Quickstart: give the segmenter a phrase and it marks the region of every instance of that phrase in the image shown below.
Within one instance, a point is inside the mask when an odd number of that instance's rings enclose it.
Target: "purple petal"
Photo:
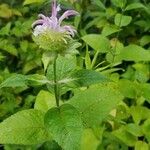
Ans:
[[[62,31],[69,32],[70,35],[73,36],[74,36],[74,34],[76,31],[73,27],[65,25],[66,26],[64,26],[60,28],[64,30]]]
[[[42,19],[38,19],[40,20],[36,20],[32,25],[32,29],[33,28],[37,25],[45,24],[43,23],[46,22]]]
[[[45,20],[46,18],[47,17],[42,14],[39,14],[38,17]]]
[[[53,0],[52,5],[52,15],[50,16],[55,17],[57,16],[57,11],[56,0]]]
[[[51,23],[51,28],[53,29],[55,29],[60,26],[58,26],[58,21],[57,17],[50,17]]]
[[[67,11],[63,13],[63,14],[59,19],[59,24],[61,24],[61,23],[64,19],[70,17],[68,16],[76,15],[80,14],[76,11],[72,10],[67,10]]]

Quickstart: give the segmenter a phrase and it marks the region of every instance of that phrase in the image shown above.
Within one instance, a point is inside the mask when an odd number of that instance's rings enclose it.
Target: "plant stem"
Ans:
[[[59,90],[57,78],[56,66],[57,58],[58,57],[56,54],[54,61],[53,67],[54,73],[54,88],[56,103],[57,107],[59,107]]]

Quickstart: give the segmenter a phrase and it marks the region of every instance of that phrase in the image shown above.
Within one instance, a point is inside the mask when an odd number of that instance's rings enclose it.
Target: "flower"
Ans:
[[[56,0],[53,0],[52,5],[52,12],[50,17],[47,17],[42,14],[40,14],[38,15],[39,19],[35,21],[32,25],[33,31],[33,38],[34,40],[41,48],[52,51],[57,51],[57,52],[61,51],[67,47],[68,41],[70,41],[76,32],[76,31],[72,26],[68,25],[66,25],[62,26],[61,24],[64,19],[70,17],[68,16],[76,15],[79,13],[73,10],[69,10],[65,11],[61,17],[59,18],[58,19],[57,15],[60,10],[60,5],[57,6],[56,4]]]

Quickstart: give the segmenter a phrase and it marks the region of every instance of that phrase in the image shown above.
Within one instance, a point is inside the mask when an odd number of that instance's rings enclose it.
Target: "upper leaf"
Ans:
[[[72,81],[77,85],[82,86],[87,86],[98,83],[106,82],[110,81],[107,77],[101,74],[100,73],[93,70],[87,70],[83,69],[81,70],[77,70],[77,71],[73,73],[71,77],[75,80]]]
[[[82,38],[85,42],[95,50],[100,52],[105,53],[109,51],[110,49],[110,44],[109,40],[105,37],[101,35],[97,34],[89,34],[87,35],[86,35],[83,37]]]

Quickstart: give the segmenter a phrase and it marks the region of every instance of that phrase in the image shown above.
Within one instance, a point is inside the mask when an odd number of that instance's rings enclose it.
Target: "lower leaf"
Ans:
[[[83,128],[81,119],[79,114],[77,110],[72,106],[68,104],[64,104],[58,108],[53,108],[48,111],[45,116],[45,123],[48,130],[52,136],[55,141],[65,150],[80,150],[80,144]]]
[[[3,144],[16,144],[29,145],[42,143],[48,140],[48,134],[44,126],[44,113],[38,110],[31,109],[29,110],[24,110],[17,113],[11,116],[5,120],[0,124],[0,143]]]

